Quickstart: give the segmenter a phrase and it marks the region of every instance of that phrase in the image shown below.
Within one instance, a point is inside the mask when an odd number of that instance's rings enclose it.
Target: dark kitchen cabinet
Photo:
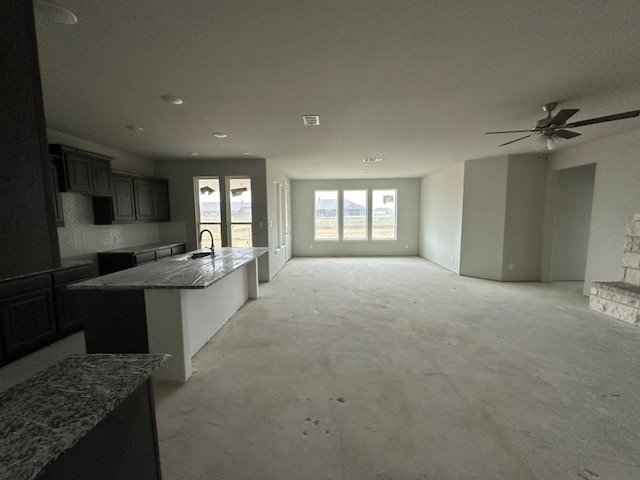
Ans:
[[[133,184],[133,178],[125,176],[114,175],[113,217],[113,219],[119,221],[132,221],[136,218],[134,201]]]
[[[155,243],[117,249],[110,251],[98,252],[99,274],[103,275],[134,267],[138,265],[156,261],[169,256],[185,253],[186,247],[184,243]]]
[[[133,181],[134,185],[134,190],[136,210],[136,220],[154,220],[153,209],[152,184],[149,180],[135,178]]]
[[[111,163],[112,158],[94,153],[58,144],[50,144],[49,149],[50,153],[60,158],[58,174],[60,182],[60,190],[65,191],[81,193],[98,196],[109,196],[113,194],[113,182],[111,168]]]
[[[93,277],[93,265],[82,265],[76,267],[58,271],[52,272],[53,290],[53,297],[55,313],[56,327],[56,331],[60,334],[69,334],[78,331],[82,328],[81,297],[82,293],[77,290],[69,290],[67,285],[80,281],[88,279]]]
[[[57,338],[50,276],[47,272],[18,279],[0,284],[0,329],[2,333],[3,363],[5,363],[37,349],[49,343]]]
[[[82,328],[82,314],[80,309],[81,301],[77,296],[79,291],[67,290],[68,284],[94,277],[94,267],[89,262],[77,265],[0,281],[0,364],[5,364],[40,348]]]
[[[153,212],[155,222],[156,221],[161,222],[170,220],[169,194],[168,189],[168,181],[152,181],[152,188]]]
[[[167,180],[130,174],[122,172],[113,172],[114,193],[112,197],[93,197],[94,217],[94,222],[99,225],[119,223],[148,222],[159,222],[170,221],[169,208],[168,185]]]
[[[56,223],[56,227],[64,227],[64,217],[62,201],[59,183],[58,173],[59,169],[58,165],[59,159],[53,156],[50,156],[50,165],[52,178],[53,190],[53,201]]]

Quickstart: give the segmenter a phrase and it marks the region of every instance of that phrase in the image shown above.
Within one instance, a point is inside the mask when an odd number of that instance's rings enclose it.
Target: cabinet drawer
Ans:
[[[134,261],[136,265],[138,265],[149,262],[155,261],[155,252],[153,251],[151,252],[142,253],[134,255]]]
[[[185,244],[183,244],[181,245],[175,246],[171,248],[171,254],[174,255],[184,253],[186,252],[186,248]]]
[[[160,249],[156,250],[156,259],[161,259],[159,258],[167,257],[172,255],[172,249],[170,248],[163,248],[165,249]]]

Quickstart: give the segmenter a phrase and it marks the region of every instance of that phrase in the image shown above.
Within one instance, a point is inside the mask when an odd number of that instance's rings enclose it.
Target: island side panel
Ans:
[[[191,358],[217,333],[246,302],[249,297],[247,285],[248,272],[245,265],[217,282],[212,287],[201,290],[189,290],[184,292],[187,320],[189,328],[189,351]]]
[[[248,298],[254,299],[258,298],[258,260],[257,258],[246,265],[247,275]]]
[[[149,348],[150,352],[159,353],[165,353],[171,355],[161,369],[154,374],[154,380],[186,382],[191,375],[191,356],[189,352],[189,328],[185,313],[184,293],[189,290],[177,289],[145,289],[144,294]]]

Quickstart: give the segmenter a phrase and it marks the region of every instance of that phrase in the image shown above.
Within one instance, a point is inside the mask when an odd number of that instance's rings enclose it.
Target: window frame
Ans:
[[[375,242],[390,242],[398,240],[398,188],[371,188],[371,222],[370,241]],[[374,216],[375,210],[373,206],[373,198],[376,191],[382,192],[389,191],[394,191],[394,207],[393,238],[374,238]]]
[[[314,232],[314,241],[319,242],[341,242],[341,217],[340,213],[341,197],[341,189],[318,189],[314,191],[314,205],[313,216],[314,226],[313,224]],[[336,238],[318,238],[317,234],[318,230],[317,228],[318,196],[320,192],[334,192],[336,195]]]

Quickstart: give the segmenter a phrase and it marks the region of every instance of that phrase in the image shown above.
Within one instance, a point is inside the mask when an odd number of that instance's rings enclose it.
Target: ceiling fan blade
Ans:
[[[554,125],[564,125],[568,119],[577,113],[580,109],[562,109],[552,118],[549,121],[545,126]]]
[[[503,146],[519,141],[530,137],[532,134],[525,136],[499,145],[500,147]]]
[[[564,126],[568,128],[573,128],[588,125],[606,122],[624,119],[636,117],[640,115],[640,110],[636,110],[628,112],[594,118],[571,123]]]
[[[582,135],[579,133],[567,130],[555,130],[553,134],[554,135],[564,139],[570,139]]]
[[[512,130],[510,131],[499,131],[485,132],[485,134],[494,134],[513,133],[529,133],[537,131],[535,130]]]

